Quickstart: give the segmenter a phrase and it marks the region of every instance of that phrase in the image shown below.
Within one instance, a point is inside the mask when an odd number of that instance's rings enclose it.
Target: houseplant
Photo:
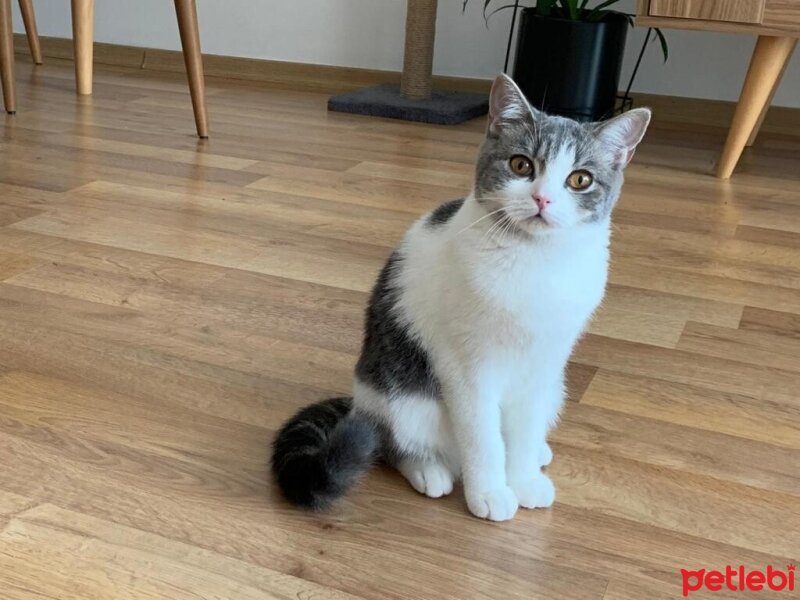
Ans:
[[[523,7],[518,32],[513,77],[533,105],[553,114],[559,114],[581,120],[598,120],[612,115],[616,104],[627,30],[632,23],[632,16],[612,9],[621,0],[534,0],[532,5]],[[500,10],[513,8],[516,14],[520,0],[494,8],[495,0],[483,0],[485,18]],[[666,60],[667,53],[666,41],[659,30],[655,30]]]

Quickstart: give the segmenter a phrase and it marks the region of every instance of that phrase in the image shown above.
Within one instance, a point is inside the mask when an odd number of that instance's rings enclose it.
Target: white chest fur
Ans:
[[[464,250],[466,260],[470,263],[474,283],[480,291],[482,300],[516,322],[517,327],[533,333],[556,330],[581,328],[602,299],[607,276],[608,244],[607,234],[599,226],[588,231],[570,231],[568,236],[549,236],[541,240],[512,244],[493,253],[477,253],[470,248]]]
[[[469,202],[443,230],[429,230],[420,222],[411,230],[403,246],[405,262],[401,283],[401,307],[418,335],[431,350],[446,345],[465,359],[476,358],[474,354],[526,355],[545,343],[554,359],[565,360],[575,341],[603,297],[607,276],[609,230],[608,223],[593,224],[543,236],[538,240],[520,241],[505,240],[501,245],[488,243],[484,235],[490,224],[465,229],[480,216],[479,209]]]

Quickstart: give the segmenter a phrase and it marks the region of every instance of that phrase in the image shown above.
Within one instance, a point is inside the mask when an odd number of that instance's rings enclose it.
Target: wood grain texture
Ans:
[[[207,80],[208,101],[225,103],[208,142],[186,134],[189,103],[180,64],[175,74],[98,65],[92,97],[75,98],[70,63],[54,57],[35,70],[25,55],[19,62],[19,94],[27,109],[0,126],[0,596],[13,600],[48,598],[179,600],[192,598],[394,600],[413,598],[476,599],[656,600],[681,597],[680,568],[783,565],[800,558],[800,364],[800,152],[798,111],[770,110],[757,145],[745,155],[733,182],[719,182],[710,174],[732,110],[728,104],[658,101],[654,124],[629,170],[614,229],[610,283],[606,300],[567,369],[569,398],[560,427],[551,436],[558,498],[552,510],[520,513],[513,522],[493,526],[470,517],[459,493],[440,501],[420,497],[394,472],[377,467],[330,513],[299,512],[282,501],[267,473],[269,443],[280,424],[301,405],[350,389],[368,291],[383,261],[417,215],[468,190],[483,121],[441,128],[326,112],[327,95],[213,78]],[[719,592],[696,598],[739,598]]]
[[[800,4],[795,0],[642,0],[637,3],[636,22],[639,26],[683,29],[764,35],[800,37]],[[653,6],[661,6],[658,10],[679,16],[654,16]],[[691,18],[680,18],[682,14]],[[720,16],[728,16],[720,20]]]
[[[795,0],[767,0],[763,20],[764,25],[788,28],[800,29],[800,4]]]
[[[757,24],[762,22],[763,18],[766,0],[650,0],[649,9],[649,16],[718,21]]]

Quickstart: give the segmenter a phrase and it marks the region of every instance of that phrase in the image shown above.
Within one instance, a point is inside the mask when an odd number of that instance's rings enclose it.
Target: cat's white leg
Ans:
[[[555,427],[557,423],[566,398],[566,388],[564,378],[564,374],[566,366],[566,360],[564,366],[558,371],[562,374],[555,379],[550,386],[541,390],[540,398],[544,410],[545,426],[544,437],[541,444],[539,452],[539,465],[542,467],[548,466],[553,460],[553,452],[551,447],[547,441],[547,437],[550,431]],[[532,397],[537,397],[535,392]]]
[[[452,493],[455,476],[443,461],[436,459],[426,459],[410,457],[405,457],[398,462],[397,468],[411,484],[415,490],[432,498],[441,497]]]
[[[555,498],[555,488],[549,477],[541,471],[541,455],[544,434],[543,429],[537,421],[540,417],[532,414],[533,410],[529,403],[522,403],[514,406],[509,415],[505,429],[508,447],[508,456],[507,475],[509,484],[515,492],[520,506],[527,508],[539,508],[551,506]]]
[[[553,453],[551,448],[545,440],[540,447],[539,452],[539,460],[538,462],[540,467],[548,466],[552,461],[553,457]]]
[[[417,491],[433,498],[437,498],[451,493],[457,474],[457,464],[447,460],[447,448],[452,445],[452,435],[443,404],[440,399],[414,395],[408,395],[401,397],[395,397],[387,403],[392,439],[398,456],[395,465]]]
[[[519,505],[525,508],[550,507],[555,499],[555,489],[550,478],[541,471],[541,467],[552,459],[552,453],[546,441],[547,432],[555,420],[562,401],[563,387],[559,381],[539,387],[531,393],[515,395],[503,408],[503,421],[507,450],[507,463],[506,468],[509,485],[514,489],[519,501]]]
[[[517,498],[506,480],[505,461],[506,448],[503,439],[500,406],[501,392],[489,382],[481,382],[480,386],[470,385],[464,380],[446,385],[445,398],[455,438],[459,451],[466,500],[469,509],[475,516],[495,521],[512,519],[518,507]]]

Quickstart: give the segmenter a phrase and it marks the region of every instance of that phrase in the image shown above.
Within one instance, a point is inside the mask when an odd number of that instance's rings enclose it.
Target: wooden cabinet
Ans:
[[[764,35],[785,35],[800,36],[800,0],[637,0],[637,23],[644,26],[749,33]]]
[[[700,19],[704,20],[759,24],[763,21],[766,0],[651,0],[648,15],[656,17],[668,17],[686,19]]]
[[[745,147],[753,143],[800,35],[800,0],[637,0],[636,24],[641,26],[755,34],[758,38],[730,131],[717,168],[718,177],[725,179],[730,177]]]

